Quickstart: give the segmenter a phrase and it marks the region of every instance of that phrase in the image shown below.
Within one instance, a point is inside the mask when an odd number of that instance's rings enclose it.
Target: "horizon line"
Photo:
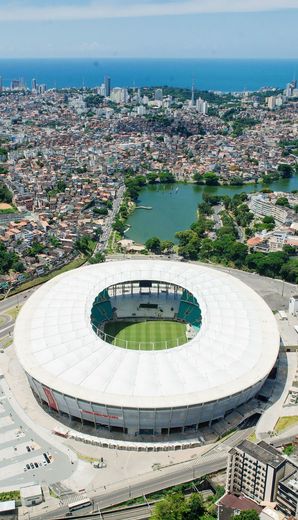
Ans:
[[[298,56],[296,57],[268,57],[264,56],[258,57],[194,57],[154,57],[146,56],[142,57],[128,56],[84,56],[48,56],[40,57],[36,56],[20,57],[1,57],[0,55],[0,60],[96,60],[161,60],[182,60],[186,61],[201,60],[211,61],[228,60],[256,60],[254,61],[263,60],[298,60]]]

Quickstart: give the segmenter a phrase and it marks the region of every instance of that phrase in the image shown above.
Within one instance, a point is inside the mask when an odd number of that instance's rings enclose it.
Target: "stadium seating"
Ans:
[[[115,315],[118,319],[131,317],[132,318],[175,319],[177,316],[180,298],[176,298],[172,295],[160,294],[143,295],[139,294],[130,294],[128,295],[113,297],[111,299],[112,308],[115,308]],[[150,307],[146,308],[146,304],[150,304]],[[156,304],[156,308],[151,307]]]
[[[201,323],[201,311],[197,301],[192,294],[191,294],[186,290],[184,290],[181,298],[177,317],[181,320],[187,322],[195,327],[199,327]]]
[[[108,320],[111,320],[113,316],[113,311],[110,298],[107,290],[103,290],[97,297],[92,308],[91,317],[91,322],[94,329],[100,326],[100,324]]]

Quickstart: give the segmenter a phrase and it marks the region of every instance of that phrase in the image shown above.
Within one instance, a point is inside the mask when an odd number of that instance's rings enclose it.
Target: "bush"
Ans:
[[[1,501],[16,500],[20,500],[20,493],[18,490],[14,490],[16,491],[2,492],[0,494],[0,503]]]

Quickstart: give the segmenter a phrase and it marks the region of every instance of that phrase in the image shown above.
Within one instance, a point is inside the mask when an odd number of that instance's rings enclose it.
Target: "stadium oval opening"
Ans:
[[[90,320],[93,330],[101,339],[108,343],[121,348],[136,350],[160,350],[174,348],[186,343],[195,337],[201,326],[201,310],[198,302],[191,292],[180,286],[166,282],[146,280],[132,280],[112,285],[100,292],[92,304]]]

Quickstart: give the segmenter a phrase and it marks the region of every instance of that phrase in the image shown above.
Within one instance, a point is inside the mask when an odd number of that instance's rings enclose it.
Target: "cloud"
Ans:
[[[54,2],[48,3],[44,1],[36,2],[29,1],[25,2],[15,0],[0,7],[0,22],[17,21],[74,21],[91,20],[107,18],[124,18],[158,16],[174,16],[204,13],[245,12],[255,12],[292,9],[298,9],[298,0],[167,0],[90,0],[78,2],[74,0],[62,0],[58,3]]]

